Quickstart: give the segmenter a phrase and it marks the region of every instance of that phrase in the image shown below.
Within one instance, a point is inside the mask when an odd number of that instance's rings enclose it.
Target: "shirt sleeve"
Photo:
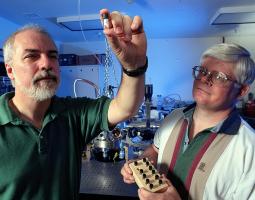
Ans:
[[[154,140],[153,143],[158,150],[160,146],[160,134],[161,136],[160,131],[161,133],[160,129],[160,127],[156,132],[154,136]]]
[[[153,143],[157,149],[162,148],[163,143],[167,141],[164,140],[167,140],[169,136],[169,134],[176,123],[180,118],[182,115],[183,117],[183,109],[177,109],[173,111],[168,115],[166,117],[163,121],[159,128],[156,132],[154,136],[154,140]]]

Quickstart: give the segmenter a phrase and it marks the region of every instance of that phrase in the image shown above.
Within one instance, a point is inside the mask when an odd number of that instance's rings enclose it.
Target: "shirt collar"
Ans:
[[[220,122],[214,127],[212,127],[211,131],[218,133],[222,133],[230,135],[235,135],[237,134],[241,124],[241,119],[239,113],[236,108],[234,108],[227,118]],[[193,114],[195,109],[196,103],[189,105],[188,107],[183,110],[184,118],[188,120],[189,124],[191,122]]]
[[[9,106],[9,100],[14,97],[14,92],[8,92],[10,93],[6,93],[0,96],[0,114],[1,112],[0,119],[0,126],[11,122],[15,124],[22,124],[23,122],[17,115]],[[54,119],[58,114],[62,112],[66,109],[66,105],[61,101],[58,100],[61,99],[55,96],[52,99],[50,106],[45,116],[44,123],[48,122]]]
[[[18,116],[14,113],[15,112],[11,110],[9,106],[9,100],[14,96],[14,92],[8,92],[10,93],[6,93],[0,96],[0,114],[1,112],[0,119],[0,125],[3,125],[8,123],[12,121],[16,121],[19,120]]]

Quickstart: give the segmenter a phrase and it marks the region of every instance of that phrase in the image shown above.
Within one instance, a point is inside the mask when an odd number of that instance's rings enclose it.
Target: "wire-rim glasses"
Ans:
[[[193,69],[193,76],[196,80],[200,80],[203,78],[208,82],[209,82],[211,86],[214,84],[218,86],[219,86],[223,87],[228,86],[233,82],[239,84],[236,80],[234,80],[230,77],[222,72],[216,71],[208,71],[205,67],[201,66],[195,66],[191,69]]]

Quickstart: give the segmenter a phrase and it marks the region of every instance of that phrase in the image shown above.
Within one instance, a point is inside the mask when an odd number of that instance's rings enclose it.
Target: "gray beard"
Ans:
[[[52,80],[45,81],[41,83],[36,81],[36,79],[40,76],[38,75],[32,80],[33,84],[30,88],[25,87],[21,85],[20,81],[18,79],[14,79],[17,81],[12,81],[12,85],[18,87],[20,91],[24,92],[23,93],[37,101],[43,101],[52,98],[55,94],[60,82],[56,75],[51,72],[43,72],[39,75],[42,76],[43,73],[44,75],[47,73],[48,73],[55,76],[56,77],[56,81]],[[15,71],[13,71],[14,76],[16,76],[15,73]]]
[[[55,81],[53,85],[53,83],[47,83],[45,86],[45,84],[42,86],[34,85],[30,88],[26,88],[21,86],[19,86],[19,89],[25,94],[37,101],[43,101],[51,98],[55,95],[58,85]]]

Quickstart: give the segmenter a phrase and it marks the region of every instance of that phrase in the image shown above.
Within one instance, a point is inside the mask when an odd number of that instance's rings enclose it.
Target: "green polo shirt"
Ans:
[[[174,171],[177,176],[184,182],[188,174],[188,172],[193,161],[195,156],[210,136],[212,132],[213,133],[215,132],[217,133],[222,125],[223,121],[219,122],[216,126],[208,128],[204,130],[199,133],[190,141],[188,136],[189,134],[190,127],[192,123],[194,110],[195,110],[195,106],[193,108],[184,112],[184,117],[188,122],[188,127],[185,134],[184,138],[183,138],[181,147],[176,164],[174,168]]]
[[[103,130],[108,130],[108,124],[107,115],[110,99],[103,97],[96,100],[85,98],[64,98],[54,97],[48,110],[44,118],[42,128],[38,129],[28,122],[22,120],[9,108],[8,103],[9,99],[13,97],[14,93],[8,93],[0,96],[0,199],[7,200],[65,200],[78,199],[80,181],[81,159],[81,154],[85,144],[89,142]]]

